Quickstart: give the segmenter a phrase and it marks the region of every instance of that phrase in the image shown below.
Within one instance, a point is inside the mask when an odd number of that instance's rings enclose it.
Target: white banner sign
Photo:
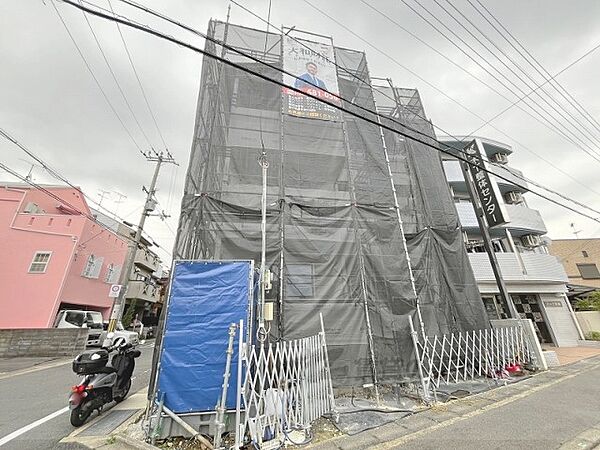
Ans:
[[[295,39],[285,35],[283,49],[283,62],[284,70],[283,81],[286,85],[290,86],[332,103],[340,105],[339,91],[333,46],[327,44]],[[339,110],[316,99],[306,96],[288,88],[283,88],[286,100],[288,114],[300,117],[328,120],[340,120],[341,116]]]

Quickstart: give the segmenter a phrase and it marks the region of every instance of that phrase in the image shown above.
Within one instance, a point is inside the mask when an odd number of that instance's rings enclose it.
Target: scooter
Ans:
[[[141,355],[140,351],[135,349],[133,345],[121,337],[116,337],[110,347],[94,350],[85,351],[77,356],[72,363],[73,372],[84,377],[80,383],[72,387],[72,391],[69,398],[70,421],[73,426],[78,427],[84,424],[94,410],[101,412],[103,406],[113,401],[120,402],[124,400],[131,387],[131,378],[135,365],[135,359]],[[112,354],[111,360],[109,365],[109,358]]]

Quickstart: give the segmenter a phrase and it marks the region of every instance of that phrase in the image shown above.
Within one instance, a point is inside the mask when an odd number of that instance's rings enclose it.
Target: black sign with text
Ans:
[[[494,188],[487,171],[483,170],[486,166],[476,140],[474,140],[464,148],[463,152],[465,157],[470,164],[468,166],[475,191],[479,199],[486,220],[489,227],[493,227],[507,223],[508,221]]]

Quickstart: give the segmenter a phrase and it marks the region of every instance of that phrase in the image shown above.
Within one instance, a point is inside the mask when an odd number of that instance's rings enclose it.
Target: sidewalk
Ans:
[[[157,448],[129,437],[124,432],[132,424],[138,421],[145,410],[147,397],[147,388],[144,388],[127,398],[121,403],[105,411],[101,415],[91,419],[88,423],[77,429],[68,436],[62,439],[56,449],[100,449],[104,450],[131,449],[154,449]]]
[[[586,347],[552,347],[547,350],[554,351],[558,357],[561,366],[582,360],[588,358],[600,355],[600,348]]]
[[[303,448],[314,450],[338,450],[369,449],[384,450],[401,448],[438,449],[524,448],[545,450],[553,448],[567,450],[596,448],[600,443],[600,385],[596,381],[600,375],[600,355],[553,369],[512,384],[450,402],[436,405],[424,411],[351,436],[344,435],[311,444]],[[147,390],[143,389],[62,440],[58,448],[81,449],[157,449],[143,442],[141,436],[128,436],[132,426],[141,416],[145,407]]]
[[[553,449],[578,438],[588,446],[564,448],[594,448],[597,431],[594,427],[600,420],[600,386],[595,381],[600,374],[600,356],[556,368],[511,385],[436,406],[417,414],[353,436],[342,436],[305,447],[315,450],[390,449],[404,448],[435,449],[527,448],[532,449]]]

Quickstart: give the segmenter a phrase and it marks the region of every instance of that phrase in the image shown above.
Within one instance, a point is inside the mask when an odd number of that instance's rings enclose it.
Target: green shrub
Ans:
[[[579,311],[600,311],[600,292],[594,292],[585,298],[578,300],[575,304],[575,309]]]
[[[586,340],[599,341],[600,341],[600,331],[591,331],[585,334],[585,336]]]

